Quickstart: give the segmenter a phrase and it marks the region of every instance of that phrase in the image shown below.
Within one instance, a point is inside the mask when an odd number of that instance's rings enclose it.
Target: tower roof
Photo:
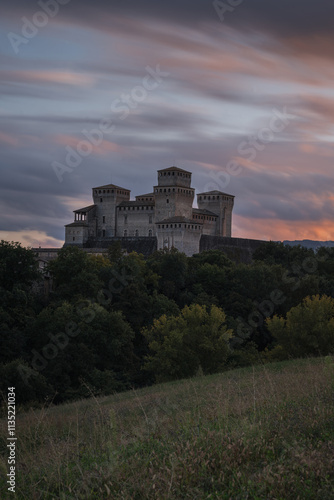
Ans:
[[[122,190],[130,192],[131,191],[127,189],[113,184],[109,184],[107,185],[100,186],[91,188],[94,189],[122,189]]]
[[[216,190],[213,190],[213,191],[198,193],[197,196],[202,195],[220,195],[229,196],[234,198],[236,196],[227,193]]]
[[[211,216],[218,217],[218,215],[217,214],[206,209],[199,209],[193,208],[193,214],[198,214]]]
[[[79,209],[73,211],[75,212],[88,212],[97,206],[94,204],[89,206]]]
[[[176,171],[185,173],[190,174],[192,173],[190,172],[175,166],[171,166],[173,167],[170,167],[158,170],[158,172],[167,171]]]

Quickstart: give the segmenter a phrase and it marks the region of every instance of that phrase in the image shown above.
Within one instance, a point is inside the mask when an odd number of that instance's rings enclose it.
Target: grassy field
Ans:
[[[241,499],[334,499],[334,358],[302,360],[270,364],[172,383],[102,398],[87,400],[61,406],[27,411],[17,417],[17,479],[15,495],[7,491],[6,478],[7,470],[6,421],[1,420],[1,472],[0,497],[31,500],[44,499]]]

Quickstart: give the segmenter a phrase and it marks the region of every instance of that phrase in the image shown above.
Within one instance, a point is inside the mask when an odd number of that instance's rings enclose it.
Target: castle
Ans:
[[[197,194],[197,202],[198,208],[193,208],[193,203],[195,191],[191,186],[191,172],[173,166],[158,171],[158,185],[153,187],[153,192],[136,196],[135,202],[130,200],[130,190],[111,184],[92,188],[93,204],[74,211],[74,222],[65,226],[65,245],[75,245],[83,248],[105,246],[112,243],[115,239],[144,238],[156,238],[158,249],[170,248],[174,247],[189,256],[199,252],[201,235],[231,237],[232,213],[235,196],[218,191],[205,192]]]

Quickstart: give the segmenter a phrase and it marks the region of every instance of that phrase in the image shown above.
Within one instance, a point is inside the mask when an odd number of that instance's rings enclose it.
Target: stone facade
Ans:
[[[193,208],[193,203],[195,191],[191,186],[191,173],[175,166],[158,171],[158,182],[151,193],[136,196],[135,202],[130,200],[130,190],[111,184],[92,188],[93,200],[94,204],[74,211],[75,221],[65,226],[65,245],[75,245],[85,248],[92,248],[102,241],[107,245],[118,239],[135,238],[156,238],[158,249],[174,247],[190,256],[199,252],[201,235],[231,237],[232,215],[234,196],[218,191],[205,192],[197,195],[198,208]]]

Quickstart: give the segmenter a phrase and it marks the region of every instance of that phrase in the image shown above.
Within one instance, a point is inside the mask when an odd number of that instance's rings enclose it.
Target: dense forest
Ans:
[[[114,244],[104,256],[94,256],[72,246],[59,250],[58,258],[50,262],[46,271],[52,278],[52,291],[46,295],[43,286],[44,276],[38,269],[34,252],[16,243],[2,241],[0,245],[0,321],[1,327],[0,346],[1,360],[0,369],[1,391],[7,392],[7,386],[15,386],[18,400],[22,405],[51,401],[55,403],[100,394],[106,394],[175,379],[218,372],[237,367],[297,357],[327,355],[334,351],[334,249],[322,248],[317,251],[270,242],[264,244],[255,252],[252,264],[233,263],[222,251],[214,250],[188,257],[177,251],[158,251],[146,260],[135,252],[125,256],[119,245]]]

